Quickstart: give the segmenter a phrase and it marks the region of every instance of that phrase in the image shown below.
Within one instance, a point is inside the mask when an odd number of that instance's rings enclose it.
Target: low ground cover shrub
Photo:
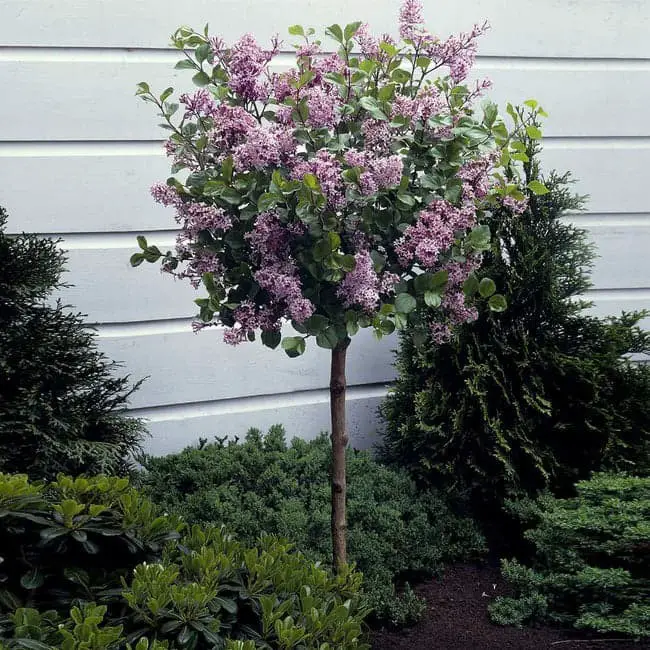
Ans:
[[[69,474],[92,473],[122,474],[128,470],[126,458],[137,451],[145,432],[142,423],[124,415],[125,406],[137,385],[131,385],[128,378],[116,376],[116,366],[97,349],[95,337],[81,316],[48,299],[60,285],[66,257],[53,240],[32,235],[10,236],[5,233],[7,214],[0,207],[0,369],[0,471],[23,472],[34,478],[51,480],[60,472]]]
[[[229,647],[246,650],[250,647],[275,649],[302,648],[306,650],[367,648],[362,638],[362,621],[367,612],[359,596],[362,575],[346,569],[335,576],[295,551],[289,543],[275,536],[261,536],[253,547],[236,541],[222,526],[189,526],[172,515],[164,515],[125,479],[100,477],[90,479],[62,477],[52,484],[31,484],[25,475],[0,475],[0,636],[9,647],[46,648],[124,648],[127,642],[142,650],[147,647],[192,648],[201,649]]]
[[[250,430],[242,443],[224,440],[185,449],[180,453],[158,458],[147,456],[141,459],[145,469],[140,478],[144,490],[167,511],[179,513],[189,522],[222,523],[249,543],[263,532],[280,534],[290,540],[311,559],[329,561],[331,550],[329,511],[330,489],[329,483],[330,445],[325,434],[309,442],[297,439],[286,445],[283,428],[275,426],[264,436],[257,430]],[[470,519],[454,514],[447,500],[434,491],[419,493],[405,473],[385,467],[373,460],[370,453],[348,450],[348,529],[349,557],[364,575],[364,586],[376,616],[399,625],[411,622],[422,612],[422,603],[408,590],[401,600],[395,596],[395,583],[419,573],[428,574],[439,572],[445,562],[478,556],[483,550],[483,540]]]
[[[531,526],[525,535],[537,550],[530,567],[513,560],[502,560],[503,575],[513,588],[515,596],[497,598],[490,606],[492,618],[496,623],[521,625],[533,621],[547,621],[603,633],[625,634],[635,637],[650,637],[650,478],[600,474],[578,484],[576,498],[562,499],[545,496],[531,502],[512,504],[518,514]]]

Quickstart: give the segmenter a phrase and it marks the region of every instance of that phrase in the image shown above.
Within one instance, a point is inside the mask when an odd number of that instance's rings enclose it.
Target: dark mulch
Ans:
[[[630,641],[602,640],[589,640],[584,633],[569,634],[550,628],[521,628],[493,626],[488,619],[487,606],[490,599],[503,594],[504,590],[498,568],[461,566],[448,569],[442,582],[434,581],[422,585],[415,591],[427,601],[427,611],[419,624],[411,629],[397,632],[374,632],[372,636],[373,650],[593,650],[638,650],[650,648],[650,642],[634,643]]]

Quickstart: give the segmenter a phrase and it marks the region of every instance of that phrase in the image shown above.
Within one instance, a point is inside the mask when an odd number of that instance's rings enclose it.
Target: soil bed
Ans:
[[[645,650],[650,648],[650,641],[638,643],[601,638],[591,639],[579,631],[567,633],[548,627],[522,629],[497,626],[490,623],[487,612],[487,605],[490,599],[506,593],[498,569],[489,567],[459,566],[449,568],[441,582],[434,581],[421,585],[416,589],[417,593],[427,601],[427,611],[420,623],[413,628],[397,632],[375,631],[372,635],[372,650],[607,650]]]

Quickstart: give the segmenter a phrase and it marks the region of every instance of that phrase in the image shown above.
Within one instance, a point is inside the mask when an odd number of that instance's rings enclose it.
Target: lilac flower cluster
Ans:
[[[263,125],[256,124],[247,132],[245,141],[240,144],[233,149],[233,158],[235,169],[240,172],[255,169],[261,169],[270,166],[286,165],[295,153],[295,145],[291,129],[282,128],[278,125]]]
[[[324,149],[318,151],[314,157],[308,160],[300,160],[293,168],[291,172],[292,178],[302,180],[306,174],[310,173],[316,176],[318,180],[323,194],[327,200],[328,207],[335,209],[341,209],[345,204],[345,190],[342,175],[342,165],[334,154]]]
[[[207,90],[202,88],[196,91],[192,95],[186,93],[179,96],[179,102],[186,106],[185,119],[192,117],[198,117],[198,118],[214,116],[217,109],[217,105],[213,98]]]
[[[276,214],[270,213],[262,213],[257,217],[253,230],[248,237],[251,243],[252,250],[256,257],[259,268],[254,275],[259,286],[269,292],[274,302],[279,303],[286,307],[286,311],[290,317],[298,322],[302,322],[311,316],[315,310],[314,305],[302,295],[302,286],[295,262],[291,256],[290,243],[291,233],[280,221]]]
[[[366,196],[374,194],[378,191],[396,187],[400,183],[403,171],[403,161],[399,155],[392,155],[384,157],[375,157],[370,152],[351,149],[345,153],[344,158],[345,162],[352,167],[358,167],[362,169],[360,176],[360,185],[361,193]]]
[[[337,295],[343,302],[344,308],[357,307],[369,314],[374,313],[378,307],[381,295],[389,295],[394,289],[394,285],[400,280],[398,275],[388,272],[384,272],[381,277],[375,271],[372,259],[368,250],[361,250],[355,254],[355,268],[346,274],[337,290]]]
[[[235,43],[230,51],[228,65],[230,75],[228,85],[233,92],[248,101],[260,101],[269,97],[270,81],[264,74],[268,64],[277,53],[280,45],[276,42],[271,51],[264,51],[257,43],[254,37],[250,34],[246,34]]]
[[[407,228],[402,239],[395,248],[397,254],[401,264],[406,268],[415,261],[424,267],[430,269],[436,266],[440,254],[450,248],[454,242],[456,231],[466,228],[467,215],[447,201],[443,200],[435,200],[420,212],[416,223]]]

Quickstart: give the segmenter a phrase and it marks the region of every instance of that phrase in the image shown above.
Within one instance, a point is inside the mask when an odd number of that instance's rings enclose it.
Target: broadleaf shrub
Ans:
[[[571,494],[576,481],[586,478],[595,470],[620,470],[642,475],[650,473],[650,366],[634,365],[625,356],[650,351],[650,334],[638,328],[644,311],[605,319],[586,314],[589,303],[579,297],[590,287],[589,270],[595,254],[585,231],[567,222],[568,212],[581,208],[583,200],[572,193],[570,175],[542,174],[539,165],[540,147],[534,140],[518,143],[526,150],[525,179],[526,187],[542,179],[549,192],[540,196],[528,192],[528,208],[520,215],[505,204],[494,210],[489,223],[498,244],[485,254],[483,270],[508,295],[509,309],[499,315],[480,307],[477,321],[460,326],[451,340],[444,342],[431,337],[423,343],[406,333],[402,336],[398,357],[399,379],[382,408],[388,426],[382,448],[382,459],[405,467],[423,485],[440,485],[471,494],[478,515],[500,527],[500,512],[505,498],[534,494],[547,487],[559,496]],[[535,125],[538,113],[520,112],[518,120]]]
[[[82,472],[120,474],[128,470],[127,456],[138,451],[144,432],[142,422],[124,416],[125,405],[138,384],[131,386],[128,377],[115,376],[116,365],[98,351],[95,338],[80,315],[71,312],[58,303],[47,302],[54,291],[61,286],[61,276],[64,270],[65,256],[54,241],[32,235],[8,236],[5,232],[7,213],[0,207],[0,362],[0,471],[23,472],[34,478],[52,479],[60,472],[76,475]]]
[[[230,648],[241,650],[252,648],[321,650],[368,649],[362,638],[362,622],[367,612],[360,595],[362,575],[344,567],[335,576],[294,550],[291,544],[275,536],[260,536],[253,547],[237,542],[222,526],[189,526],[172,515],[164,515],[124,479],[101,477],[91,479],[62,477],[50,485],[33,484],[23,475],[0,475],[0,549],[2,590],[0,600],[0,635],[10,647],[43,648],[118,648],[131,644],[138,650],[149,648],[192,649]]]
[[[590,480],[578,483],[576,498],[558,499],[547,495],[528,503],[527,509],[518,504],[517,510],[533,526],[524,534],[536,549],[531,567],[514,560],[502,560],[503,575],[514,591],[514,597],[498,597],[490,606],[492,618],[496,623],[521,625],[533,621],[552,622],[603,633],[624,634],[640,638],[650,636],[650,478],[597,474]]]
[[[162,457],[145,456],[141,461],[146,469],[139,478],[145,491],[167,511],[179,513],[189,522],[222,523],[245,541],[251,542],[264,532],[278,534],[290,540],[312,560],[328,561],[331,556],[329,509],[330,489],[329,482],[330,444],[325,434],[309,442],[297,439],[286,445],[283,428],[275,426],[264,436],[257,430],[250,430],[242,443],[223,440],[188,448],[180,453]],[[396,596],[395,587],[413,575],[439,573],[445,562],[476,557],[483,551],[483,540],[470,519],[454,514],[447,500],[435,492],[418,493],[413,483],[404,472],[389,469],[373,460],[370,453],[348,450],[348,531],[349,557],[364,575],[364,586],[376,616],[397,625],[414,622],[421,612],[421,602],[408,590],[402,599]]]

